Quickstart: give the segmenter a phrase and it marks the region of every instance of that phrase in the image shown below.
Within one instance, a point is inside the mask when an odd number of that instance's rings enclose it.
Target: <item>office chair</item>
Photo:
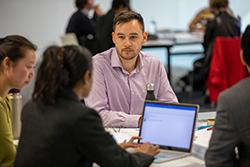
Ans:
[[[214,42],[212,55],[207,84],[208,92],[210,100],[212,103],[216,103],[219,95],[222,91],[230,87],[248,76],[247,68],[243,65],[240,59],[241,38],[237,37],[217,37]]]

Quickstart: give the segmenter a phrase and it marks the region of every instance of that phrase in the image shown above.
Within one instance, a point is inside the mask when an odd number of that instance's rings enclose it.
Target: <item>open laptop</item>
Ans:
[[[163,102],[149,101],[145,101],[140,130],[139,135],[142,139],[138,141],[140,143],[149,142],[152,144],[156,144],[160,146],[160,153],[155,158],[154,162],[159,163],[167,161],[184,157],[190,155],[192,146],[195,127],[196,118],[199,107],[198,105],[186,104],[173,104]]]

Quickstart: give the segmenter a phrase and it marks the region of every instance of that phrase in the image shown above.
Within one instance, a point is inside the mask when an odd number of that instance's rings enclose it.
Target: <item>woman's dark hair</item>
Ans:
[[[24,57],[27,49],[36,50],[36,46],[27,39],[25,37],[18,35],[10,35],[3,38],[0,38],[0,62],[1,64],[5,57],[8,57],[11,61],[15,62],[20,59]]]
[[[241,43],[241,47],[243,52],[243,56],[244,60],[248,66],[249,68],[250,66],[250,25],[248,25],[242,36]]]
[[[63,47],[53,46],[49,47],[44,51],[43,55],[43,59],[41,64],[38,70],[34,91],[32,96],[33,100],[49,104],[55,103],[57,97],[62,90],[71,89],[82,79],[84,75],[89,69],[90,73],[92,69],[92,56],[90,52],[85,48],[79,46],[72,45]]]
[[[112,9],[115,10],[116,10],[122,7],[122,8],[126,8],[130,10],[130,5],[129,0],[113,0],[112,3]]]
[[[84,8],[84,7],[87,3],[87,0],[75,0],[75,6],[78,7],[76,8],[80,10]]]
[[[113,31],[115,31],[116,25],[123,23],[125,23],[129,22],[133,20],[137,20],[141,26],[143,33],[144,31],[144,22],[142,16],[140,14],[133,11],[125,11],[123,12],[122,12],[115,16],[113,23]]]
[[[229,1],[227,0],[211,0],[210,3],[210,8],[216,9],[220,9],[223,8],[228,7],[229,3]]]

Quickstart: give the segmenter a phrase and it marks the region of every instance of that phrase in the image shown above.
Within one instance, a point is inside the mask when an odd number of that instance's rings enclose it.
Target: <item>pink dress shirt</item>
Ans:
[[[138,121],[143,111],[143,106],[147,91],[146,90],[146,84],[151,83],[155,84],[155,97],[160,101],[172,102],[177,103],[178,101],[169,83],[165,69],[159,60],[153,57],[146,55],[142,52],[139,53],[139,62],[137,66],[130,74],[123,68],[116,50],[114,47],[104,52],[98,54],[93,57],[93,84],[89,96],[85,99],[86,105],[93,108],[98,111],[102,118],[105,127],[138,127]]]

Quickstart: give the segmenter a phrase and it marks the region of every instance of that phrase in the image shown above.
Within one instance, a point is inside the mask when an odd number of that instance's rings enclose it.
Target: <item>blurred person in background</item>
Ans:
[[[204,32],[205,30],[206,25],[208,21],[209,20],[214,18],[214,16],[212,12],[210,7],[205,7],[207,8],[204,8],[197,13],[194,18],[192,18],[191,22],[189,24],[189,31],[194,32],[192,31],[197,31]]]
[[[229,7],[229,1],[227,0],[210,0],[210,9],[212,12],[214,16],[214,18],[208,21],[206,25],[203,44],[204,52],[204,57],[201,58],[195,61],[193,67],[193,71],[189,72],[186,76],[182,77],[180,81],[182,81],[186,84],[180,84],[185,86],[187,85],[191,85],[192,82],[193,90],[197,91],[201,91],[205,93],[206,89],[206,83],[210,67],[211,57],[212,57],[213,45],[216,38],[217,37],[239,37],[241,34],[241,30],[240,32],[241,26],[240,19],[233,14]],[[192,81],[190,81],[190,78],[192,78]]]
[[[77,11],[74,12],[70,18],[66,29],[66,33],[74,33],[76,36],[79,44],[86,47],[90,50],[92,54],[96,54],[98,50],[97,46],[97,42],[95,36],[96,35],[95,28],[96,20],[99,16],[103,15],[103,13],[99,5],[95,5],[93,0],[75,0],[75,6],[77,7]],[[89,18],[89,14],[91,10],[94,10],[94,13],[93,18]]]
[[[130,10],[130,7],[129,0],[113,0],[111,9],[106,14],[102,16],[97,19],[96,30],[96,37],[98,41],[99,47],[99,52],[102,52],[111,48],[115,46],[112,40],[113,25],[113,21],[116,15],[123,11]]]

